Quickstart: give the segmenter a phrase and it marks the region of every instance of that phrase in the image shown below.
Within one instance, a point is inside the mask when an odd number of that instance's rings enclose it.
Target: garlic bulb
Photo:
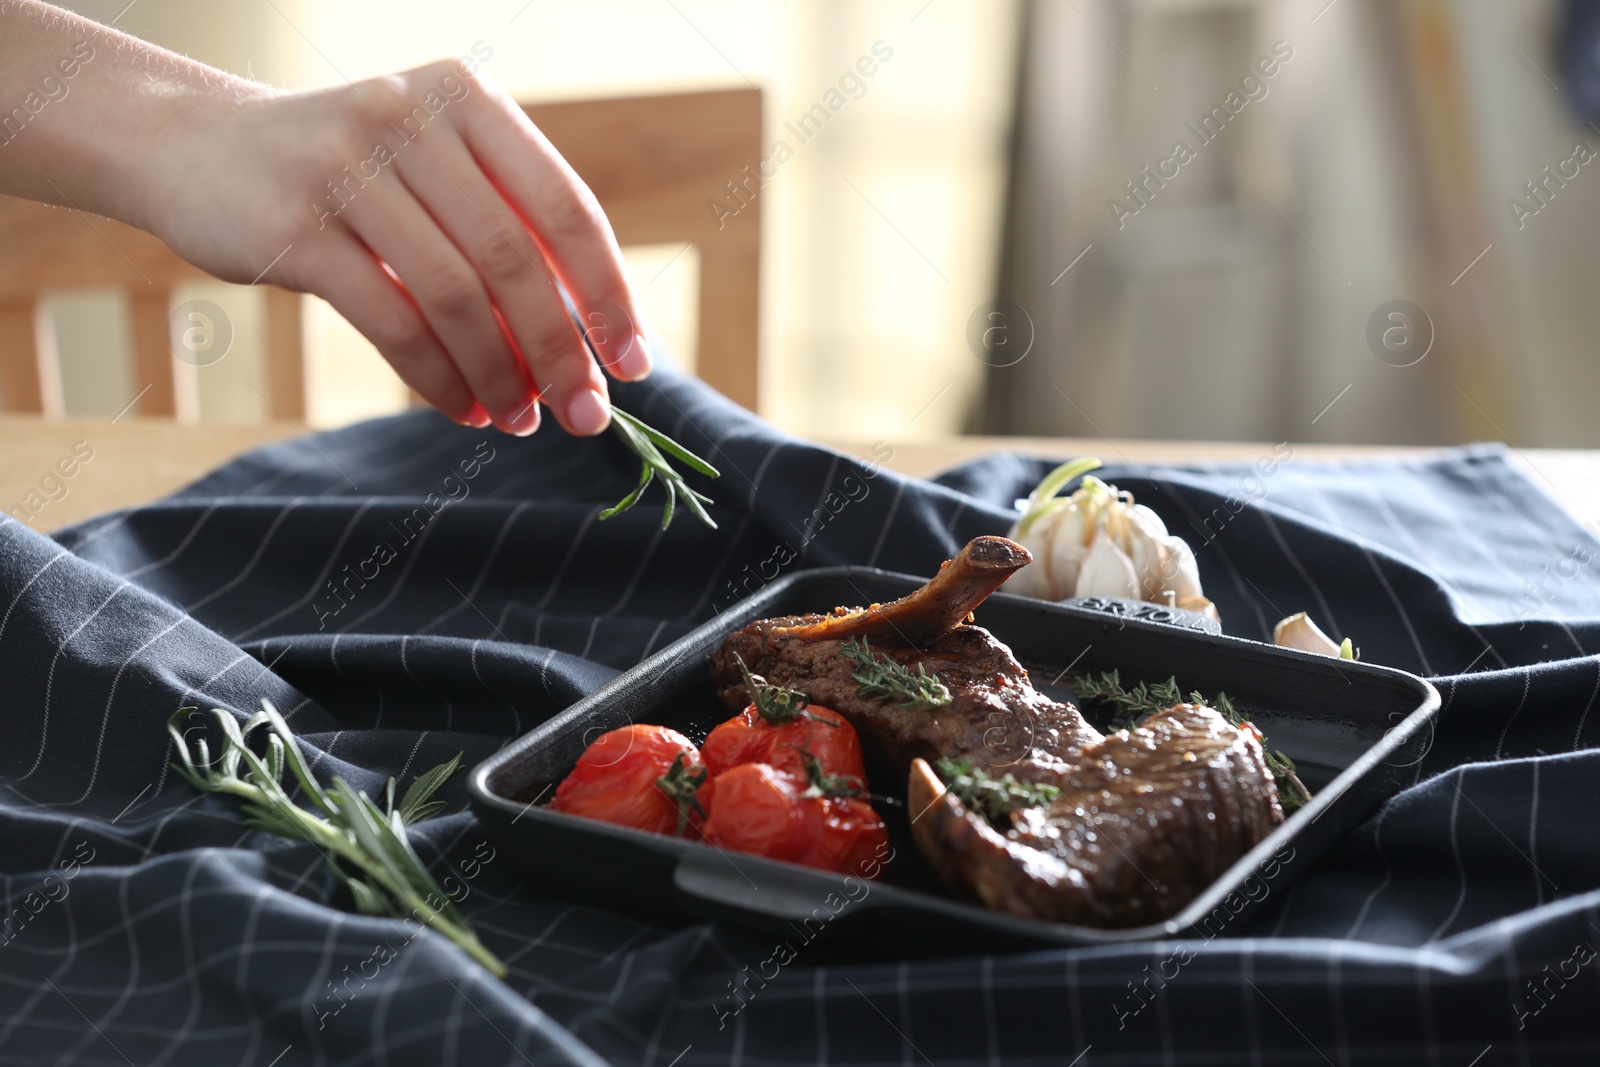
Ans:
[[[1218,619],[1216,609],[1202,593],[1195,554],[1182,539],[1169,533],[1159,516],[1148,507],[1134,503],[1132,495],[1087,474],[1101,465],[1098,460],[1086,458],[1061,465],[1046,476],[1026,500],[1016,502],[1022,514],[1008,535],[1031,551],[1035,561],[1012,576],[1006,591],[1055,601],[1077,596],[1111,596],[1138,599],[1184,608]],[[1063,488],[1082,474],[1080,487],[1065,498],[1057,496]]]
[[[1285,618],[1275,625],[1273,635],[1273,643],[1278,646],[1292,648],[1323,655],[1347,659],[1355,659],[1352,642],[1348,637],[1341,643],[1336,643],[1319,628],[1306,612],[1300,612]]]

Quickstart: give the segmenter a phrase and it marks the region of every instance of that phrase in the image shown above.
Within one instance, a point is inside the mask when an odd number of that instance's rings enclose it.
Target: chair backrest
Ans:
[[[682,243],[698,246],[700,267],[697,369],[701,378],[735,401],[755,411],[759,397],[758,328],[760,237],[759,208],[732,213],[715,205],[727,201],[730,181],[750,192],[745,167],[756,168],[762,153],[762,96],[758,89],[732,90],[527,105],[525,110],[596,194],[623,245]],[[134,378],[150,386],[137,403],[141,416],[173,416],[177,411],[176,360],[171,353],[168,320],[175,285],[207,277],[149,234],[101,217],[0,196],[0,411],[61,413],[54,339],[39,313],[39,297],[51,291],[114,286],[130,295]],[[302,301],[299,295],[266,285],[264,352],[267,396],[276,415],[299,421],[306,412]]]

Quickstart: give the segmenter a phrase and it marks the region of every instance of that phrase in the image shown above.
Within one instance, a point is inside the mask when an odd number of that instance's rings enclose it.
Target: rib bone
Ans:
[[[804,640],[827,639],[842,640],[856,636],[887,638],[894,642],[915,645],[929,644],[962,623],[992,593],[1014,573],[1033,560],[1025,547],[1002,536],[984,535],[971,540],[957,556],[943,564],[936,576],[918,590],[893,602],[783,628],[775,633]]]

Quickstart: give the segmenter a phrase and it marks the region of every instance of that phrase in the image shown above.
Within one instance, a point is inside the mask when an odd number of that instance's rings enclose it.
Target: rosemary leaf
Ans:
[[[902,707],[920,707],[930,710],[950,704],[952,697],[947,687],[934,675],[927,672],[924,664],[919,662],[915,672],[889,657],[872,652],[867,637],[847,639],[840,647],[841,654],[864,668],[851,676],[858,684],[858,695],[866,699],[883,700],[898,698]]]
[[[457,754],[451,760],[417,776],[404,795],[397,810],[392,802],[393,792],[392,786],[389,792],[388,810],[398,812],[404,825],[410,825],[435,816],[445,810],[445,802],[432,799],[434,794],[461,768],[461,755]]]

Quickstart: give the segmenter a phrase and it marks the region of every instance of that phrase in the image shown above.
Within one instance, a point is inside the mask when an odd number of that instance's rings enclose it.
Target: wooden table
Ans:
[[[287,423],[181,426],[171,421],[125,417],[115,422],[84,419],[46,422],[35,416],[0,415],[0,508],[47,532],[109,510],[145,502],[174,491],[241,452],[302,432]],[[1109,441],[1102,439],[965,437],[927,442],[885,442],[894,451],[884,466],[901,473],[924,477],[986,453],[1008,449],[1057,459],[1094,454],[1109,463],[1180,464],[1251,461],[1272,454],[1272,444],[1236,442]],[[1513,451],[1513,460],[1582,522],[1600,522],[1600,452],[1534,449]],[[1428,454],[1424,448],[1294,445],[1295,462],[1348,461]],[[832,447],[867,460],[885,453],[871,442],[833,441]],[[73,462],[77,456],[93,451],[88,462]]]

